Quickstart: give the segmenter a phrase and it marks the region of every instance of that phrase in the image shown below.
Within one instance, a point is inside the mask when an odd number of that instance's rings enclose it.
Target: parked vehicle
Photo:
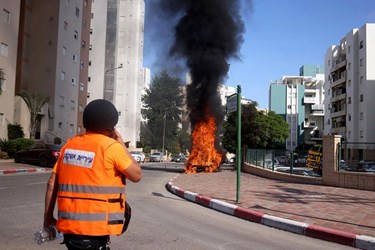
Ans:
[[[353,166],[349,166],[345,169],[346,171],[361,172],[368,172],[375,173],[375,162],[369,161],[371,162],[359,162],[357,165]]]
[[[162,162],[163,160],[163,156],[161,152],[154,152],[156,153],[152,153],[150,156],[150,162]]]
[[[176,155],[172,156],[171,161],[174,162],[184,162],[186,159],[185,155],[181,154],[180,155]]]
[[[144,163],[145,161],[145,156],[142,152],[138,151],[132,151],[130,152],[132,156],[137,162],[142,163],[140,162]]]
[[[305,168],[293,168],[292,170],[292,174],[297,175],[307,176],[312,177],[322,177],[317,173],[312,170],[313,169]],[[277,172],[286,173],[290,173],[291,169],[290,167],[276,167],[275,170]]]
[[[55,164],[60,153],[60,151],[62,146],[60,145],[56,145],[48,144],[41,142],[37,142],[28,148],[21,150],[17,151],[14,156],[14,161],[17,163],[26,163],[37,164],[42,167],[46,167]]]

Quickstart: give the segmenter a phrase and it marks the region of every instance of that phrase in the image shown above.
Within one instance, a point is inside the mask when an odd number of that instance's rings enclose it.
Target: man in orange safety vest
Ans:
[[[44,227],[56,226],[58,230],[64,234],[64,242],[68,249],[109,249],[109,235],[121,235],[126,229],[125,215],[127,206],[125,194],[125,179],[135,182],[139,182],[141,178],[141,170],[140,166],[129,153],[120,134],[115,128],[118,121],[118,112],[112,103],[102,98],[91,102],[87,105],[83,113],[83,124],[86,130],[84,134],[77,135],[68,141],[61,150],[60,155],[54,167],[48,182],[45,199]],[[56,200],[58,204],[58,216],[57,221],[53,216]]]

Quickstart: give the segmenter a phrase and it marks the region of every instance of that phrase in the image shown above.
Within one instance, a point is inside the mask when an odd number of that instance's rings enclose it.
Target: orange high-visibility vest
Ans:
[[[96,236],[107,235],[121,235],[123,226],[125,207],[125,186],[122,174],[112,177],[108,175],[104,167],[104,155],[107,148],[112,144],[117,143],[114,139],[104,136],[100,137],[89,137],[84,135],[74,137],[63,147],[58,163],[56,172],[58,180],[58,217],[57,226],[58,230],[64,233]]]

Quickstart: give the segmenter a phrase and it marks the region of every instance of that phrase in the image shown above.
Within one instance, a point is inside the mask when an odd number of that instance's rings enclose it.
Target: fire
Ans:
[[[201,121],[195,124],[194,129],[192,133],[192,150],[189,156],[188,161],[185,167],[185,173],[191,174],[203,171],[212,173],[218,168],[221,162],[222,158],[222,154],[215,147],[215,138],[217,127],[216,122],[213,116],[209,115],[207,120]]]

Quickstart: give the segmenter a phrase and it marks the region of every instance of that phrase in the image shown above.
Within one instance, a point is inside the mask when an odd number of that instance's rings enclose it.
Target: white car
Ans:
[[[140,162],[144,163],[145,161],[145,156],[142,152],[138,151],[132,151],[130,152],[132,156],[137,162],[142,163]]]

